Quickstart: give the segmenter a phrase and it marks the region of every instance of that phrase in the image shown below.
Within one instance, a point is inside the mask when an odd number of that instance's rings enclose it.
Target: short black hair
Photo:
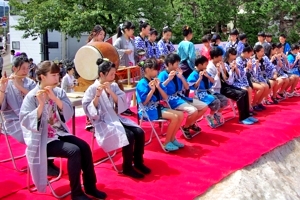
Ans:
[[[34,60],[31,58],[29,58],[29,61],[32,62]]]
[[[286,35],[284,34],[280,34],[280,37],[282,37],[286,39]]]
[[[223,52],[220,48],[216,47],[213,47],[210,51],[210,55],[211,59],[221,56],[223,56]]]
[[[249,53],[253,51],[252,47],[250,46],[252,45],[246,44],[245,43],[244,48],[242,52],[243,53],[248,52]]]
[[[244,33],[243,33],[239,35],[239,40],[243,40],[247,38],[247,35]]]
[[[260,49],[263,49],[263,46],[261,45],[255,45],[253,49],[254,53],[256,53],[262,50]]]
[[[208,62],[208,59],[204,56],[200,55],[202,56],[198,56],[195,61],[195,66],[198,66],[199,64],[203,65],[204,63]]]
[[[172,64],[172,65],[177,62],[180,62],[181,60],[180,56],[178,54],[172,53],[170,54],[168,54],[165,59],[165,63],[167,67],[169,65],[167,64]]]
[[[13,66],[17,68],[24,64],[25,63],[29,63],[29,61],[27,57],[21,55],[17,57],[16,57],[13,62]]]
[[[260,32],[256,35],[258,36],[265,37],[265,32]]]
[[[71,71],[73,68],[74,70],[74,68],[70,66],[68,67],[67,68],[67,72]]]

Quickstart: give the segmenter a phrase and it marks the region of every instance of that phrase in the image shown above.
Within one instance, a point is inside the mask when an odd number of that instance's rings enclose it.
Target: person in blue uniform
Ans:
[[[183,112],[174,110],[172,109],[163,107],[160,103],[161,99],[167,100],[168,96],[166,93],[166,89],[164,85],[157,79],[157,75],[159,70],[159,66],[155,59],[147,59],[144,61],[139,63],[139,66],[142,67],[145,73],[143,78],[139,81],[136,88],[137,98],[138,103],[142,103],[146,112],[151,120],[165,119],[170,120],[167,131],[165,140],[164,145],[165,150],[170,151],[174,151],[185,146],[181,143],[175,138],[175,136],[181,125],[184,117]],[[138,113],[141,119],[143,117],[143,113],[140,109]]]
[[[183,127],[184,134],[188,138],[192,137],[190,130],[197,132],[201,131],[200,127],[196,125],[196,121],[201,118],[207,109],[207,105],[204,103],[196,99],[192,99],[183,95],[182,91],[190,88],[186,80],[183,76],[183,72],[179,67],[180,57],[176,54],[170,54],[166,56],[165,63],[167,68],[158,75],[158,79],[163,83],[167,90],[168,102],[171,108],[189,113],[184,126]]]

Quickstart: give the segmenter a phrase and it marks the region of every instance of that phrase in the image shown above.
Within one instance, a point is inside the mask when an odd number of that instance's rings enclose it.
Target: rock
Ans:
[[[249,199],[254,200],[293,200],[300,199],[300,138],[291,141],[275,149],[262,157],[253,164],[235,172],[213,187],[203,195],[196,198],[198,200],[245,200]]]

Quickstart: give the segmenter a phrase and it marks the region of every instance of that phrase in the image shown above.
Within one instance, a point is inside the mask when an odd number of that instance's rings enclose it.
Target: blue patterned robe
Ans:
[[[257,68],[256,65],[256,59],[258,58],[252,58],[252,69],[250,73],[252,73],[253,77],[259,81],[260,82],[267,82],[267,79],[272,79],[274,76],[275,71],[276,73],[276,69],[274,65],[272,64],[267,56],[263,56],[262,60],[259,63]]]
[[[157,43],[153,42],[152,44],[149,40],[148,44],[149,42],[148,51],[148,55],[147,53],[148,58],[153,58],[158,59],[159,57],[159,49]]]
[[[151,98],[149,102],[145,105],[144,104],[144,108],[148,115],[151,121],[153,120],[157,120],[159,117],[158,112],[158,108],[159,102],[162,98],[160,94],[158,96],[154,93]],[[145,101],[147,98],[148,94],[151,90],[151,89],[148,84],[149,84],[148,80],[145,79],[147,78],[142,78],[138,83],[136,87],[136,93],[137,101],[139,104],[145,102]],[[166,92],[167,92],[166,87],[161,83],[160,82],[160,87]],[[141,119],[143,117],[142,114],[142,110],[139,110],[138,113]]]
[[[176,76],[175,75],[174,79],[177,79],[178,87],[177,91],[176,88],[174,81],[172,80],[165,86],[166,88],[166,92],[168,96],[168,101],[172,109],[174,109],[181,105],[182,104],[186,102],[179,96],[178,97],[178,93],[182,93],[183,88],[183,84],[181,80]],[[165,70],[161,72],[160,72],[158,76],[158,78],[162,83],[166,81],[168,78],[169,73]]]
[[[236,58],[236,63],[240,73],[240,77],[239,75],[235,80],[232,85],[239,88],[246,87],[250,86],[249,85],[246,74],[245,69],[245,68],[247,64],[247,59],[244,59],[240,56]]]
[[[215,99],[215,97],[207,92],[207,90],[211,88],[213,85],[214,84],[210,82],[209,79],[203,76],[203,77],[198,87],[196,88],[195,89],[195,84],[199,78],[199,72],[195,70],[189,75],[187,81],[191,90],[195,90],[197,96],[199,100],[207,104],[208,105],[214,101]],[[206,88],[204,80],[208,82],[207,85],[208,88]]]
[[[158,45],[159,53],[159,57],[161,56],[165,56],[169,54],[174,52],[175,51],[175,47],[173,46],[172,42],[169,41],[169,43],[165,43],[163,39],[162,39],[156,44]]]
[[[225,49],[226,52],[229,48],[234,48],[237,52],[237,56],[240,56],[241,55],[244,48],[244,46],[243,42],[237,40],[235,43],[232,43],[230,40],[227,44],[226,42]]]
[[[146,52],[145,57],[147,58],[149,57],[148,54],[149,47],[150,45],[148,40],[145,36],[144,40],[141,36],[136,36],[134,41],[136,49],[137,50],[142,49]]]

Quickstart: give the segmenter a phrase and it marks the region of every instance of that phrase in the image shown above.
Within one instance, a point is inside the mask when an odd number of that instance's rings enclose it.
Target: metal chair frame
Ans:
[[[0,160],[0,163],[4,163],[7,162],[12,161],[13,166],[16,171],[20,172],[24,172],[28,169],[19,169],[16,164],[16,160],[23,158],[27,155],[24,154],[19,156],[14,156],[11,146],[10,141],[8,137],[8,133],[6,127],[5,128],[4,123],[5,119],[4,119],[2,111],[0,111],[0,127],[1,131],[5,138],[7,147],[9,152],[10,158],[2,160]]]
[[[62,158],[60,158],[60,165],[59,169],[60,167],[59,175],[55,178],[48,181],[48,185],[52,194],[55,198],[60,199],[65,197],[69,195],[70,193],[71,195],[71,191],[69,191],[61,195],[58,195],[54,190],[51,184],[52,183],[57,181],[60,180],[60,179],[62,175]],[[30,181],[31,177],[30,177],[31,175],[29,165],[27,168],[27,188],[30,192],[34,192],[38,190],[37,189],[36,187],[32,188],[31,187]],[[48,159],[55,159],[55,157],[48,157]]]

